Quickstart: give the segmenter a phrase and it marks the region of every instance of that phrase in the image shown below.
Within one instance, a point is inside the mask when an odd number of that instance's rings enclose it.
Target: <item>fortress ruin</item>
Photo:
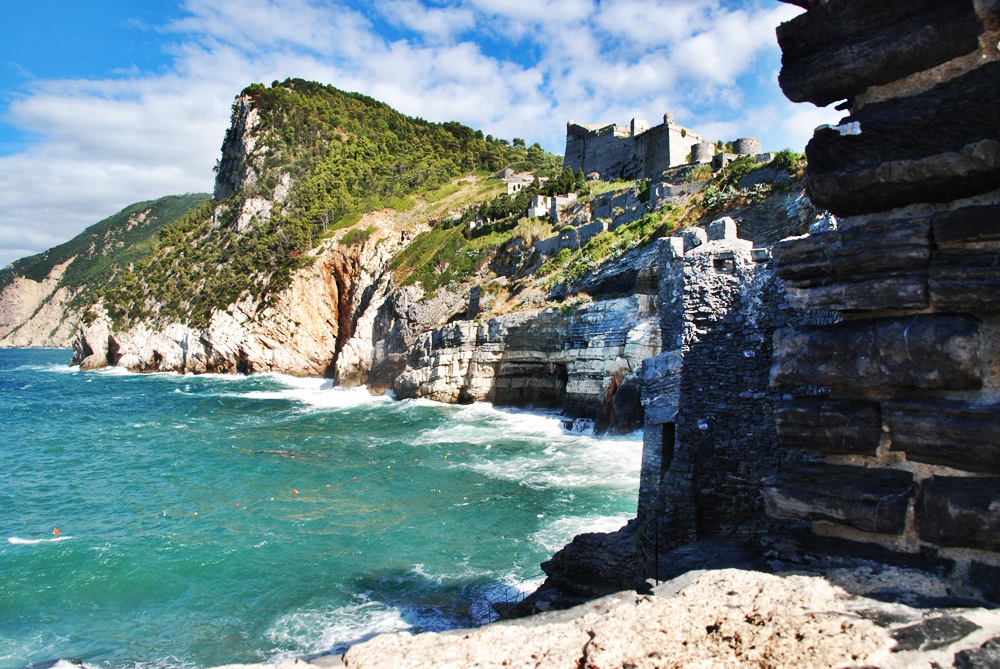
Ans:
[[[716,156],[716,144],[704,140],[693,131],[675,123],[672,114],[666,113],[663,118],[663,124],[651,127],[647,120],[633,118],[628,126],[589,124],[583,124],[572,121],[568,122],[564,166],[588,174],[597,173],[604,182],[619,179],[644,179],[660,182],[663,170],[691,163],[712,164],[717,170],[739,155],[761,155],[761,141],[754,138],[742,138],[733,143],[735,153]]]

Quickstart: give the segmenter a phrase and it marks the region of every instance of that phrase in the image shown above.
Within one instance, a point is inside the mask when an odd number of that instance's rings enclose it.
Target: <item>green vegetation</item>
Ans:
[[[524,246],[531,246],[534,242],[551,237],[553,233],[552,225],[548,220],[537,218],[524,218],[519,221],[513,230],[512,235],[514,238],[522,240]]]
[[[405,285],[419,283],[426,292],[432,293],[440,287],[466,280],[480,270],[492,257],[495,251],[509,242],[513,237],[510,232],[495,232],[471,239],[465,238],[468,231],[466,224],[446,229],[439,228],[420,234],[401,252],[394,259],[391,266],[400,282]]]
[[[257,138],[259,168],[255,187],[213,207],[208,206],[163,232],[155,252],[122,277],[104,299],[111,315],[119,322],[176,318],[197,326],[206,324],[214,312],[244,298],[262,305],[289,285],[293,272],[312,260],[310,252],[325,236],[356,223],[365,212],[386,208],[409,210],[422,193],[434,202],[457,192],[451,181],[467,174],[497,171],[508,166],[518,170],[551,171],[562,161],[535,145],[525,148],[488,136],[457,123],[435,123],[405,116],[369,97],[302,80],[292,79],[266,87],[256,83],[243,91],[260,115]],[[464,225],[455,233],[434,238],[431,246],[441,245],[442,257],[435,256],[435,267],[444,268],[437,285],[470,271],[482,249],[473,247],[495,242],[495,230],[485,231],[485,238],[474,246],[462,236]],[[252,196],[269,199],[286,173],[292,186],[283,205],[249,223],[245,232],[237,233],[234,226],[244,201]],[[228,156],[217,167],[222,171],[233,169]],[[348,242],[359,243],[364,232],[353,234]],[[239,111],[238,102],[233,109],[234,123]]]
[[[159,232],[211,197],[207,194],[185,194],[136,203],[88,228],[73,239],[40,254],[18,260],[0,272],[0,291],[18,275],[39,282],[46,278],[55,266],[74,258],[58,285],[80,291],[73,301],[73,306],[83,306],[93,302],[99,289],[113,283],[120,270],[140,261],[151,253]]]
[[[605,263],[615,259],[634,249],[644,246],[657,238],[670,235],[678,226],[677,212],[672,206],[664,210],[644,215],[641,219],[622,226],[615,230],[599,233],[580,249],[575,251],[568,248],[561,249],[554,257],[540,266],[536,275],[549,277],[545,284],[550,287],[563,283],[570,283],[578,281]]]
[[[787,148],[777,152],[772,160],[769,164],[770,167],[778,169],[784,169],[790,174],[794,174],[799,170],[806,158],[804,154],[796,152]]]
[[[347,231],[340,240],[341,244],[345,246],[361,246],[367,241],[376,230],[375,225],[370,225],[365,228],[353,228]]]
[[[691,170],[688,174],[686,180],[689,183],[696,183],[708,180],[712,178],[714,173],[710,164],[701,164]]]

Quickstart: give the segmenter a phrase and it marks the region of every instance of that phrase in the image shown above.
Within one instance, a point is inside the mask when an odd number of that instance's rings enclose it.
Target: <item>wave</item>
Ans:
[[[554,553],[570,543],[576,535],[590,532],[607,533],[617,531],[632,518],[628,515],[617,515],[611,516],[593,515],[591,516],[572,516],[560,518],[550,522],[531,536],[532,541],[549,553]]]
[[[408,622],[398,608],[382,603],[368,600],[365,596],[357,596],[357,603],[320,610],[298,611],[282,616],[265,634],[276,646],[267,662],[277,664],[304,656],[343,652],[351,646],[381,634],[407,631],[413,629],[414,625]]]
[[[41,539],[27,539],[16,537],[8,537],[7,542],[14,545],[35,545],[43,543],[51,543],[69,540],[74,537],[69,536],[60,536]]]
[[[312,387],[300,387],[271,390],[256,390],[239,393],[235,396],[248,399],[271,401],[294,401],[314,409],[341,409],[373,404],[391,402],[390,398],[372,396],[365,387],[344,388],[319,385]]]

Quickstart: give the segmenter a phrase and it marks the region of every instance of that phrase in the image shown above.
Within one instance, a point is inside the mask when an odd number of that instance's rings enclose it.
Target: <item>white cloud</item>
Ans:
[[[791,105],[781,99],[771,69],[777,57],[773,28],[799,10],[750,0],[735,8],[715,0],[506,0],[377,0],[369,4],[345,0],[185,0],[185,15],[160,30],[172,61],[167,69],[146,74],[123,62],[116,76],[94,81],[35,81],[12,100],[6,120],[38,137],[24,151],[0,158],[0,265],[61,242],[132,202],[187,191],[209,191],[233,96],[250,83],[301,77],[372,95],[408,114],[438,121],[457,120],[502,138],[521,137],[561,153],[567,120],[622,123],[636,115],[657,123],[664,112],[672,111],[680,122],[710,137],[761,136],[767,147],[802,146],[816,123],[829,121],[829,113]],[[387,20],[409,37],[391,41],[376,31]],[[759,109],[744,108],[752,96]],[[758,89],[747,95],[746,82]]]
[[[378,10],[391,23],[415,32],[428,39],[438,42],[445,42],[475,26],[475,15],[470,9],[452,7],[436,8],[425,7],[419,0],[385,0],[378,4]]]

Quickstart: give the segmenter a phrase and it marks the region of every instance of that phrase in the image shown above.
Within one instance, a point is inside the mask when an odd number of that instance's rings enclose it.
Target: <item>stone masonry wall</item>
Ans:
[[[633,135],[625,128],[613,125],[598,129],[573,123],[567,124],[567,137],[564,164],[576,171],[582,169],[585,173],[598,172],[604,181],[612,181],[618,178],[659,180],[662,172],[672,166],[684,164],[693,145],[702,142],[701,137],[674,123],[668,114],[663,124],[654,126],[643,132]]]
[[[971,585],[1000,598],[1000,355],[1000,8],[995,0],[889,3],[871,0],[826,0],[777,29],[783,55],[781,86],[790,99],[823,105],[846,99],[850,115],[836,128],[819,128],[808,146],[807,186],[812,201],[841,218],[838,229],[782,242],[773,249],[776,273],[787,283],[790,302],[802,310],[834,310],[844,320],[831,325],[785,327],[774,335],[773,385],[796,396],[778,409],[777,427],[784,449],[819,456],[823,460],[785,468],[764,491],[770,517],[811,523],[812,531],[846,544],[875,544],[898,554],[931,558]],[[806,383],[828,387],[828,394],[804,398],[791,389]]]
[[[645,411],[644,446],[637,520],[646,543],[668,549],[709,537],[747,538],[767,529],[761,490],[763,480],[777,472],[782,464],[803,458],[778,450],[773,410],[782,399],[783,391],[769,387],[772,333],[779,327],[803,316],[790,311],[783,287],[768,268],[752,261],[752,243],[736,238],[735,223],[729,218],[710,224],[708,234],[694,229],[664,245],[664,270],[660,288],[663,353],[644,363],[642,376]]]

